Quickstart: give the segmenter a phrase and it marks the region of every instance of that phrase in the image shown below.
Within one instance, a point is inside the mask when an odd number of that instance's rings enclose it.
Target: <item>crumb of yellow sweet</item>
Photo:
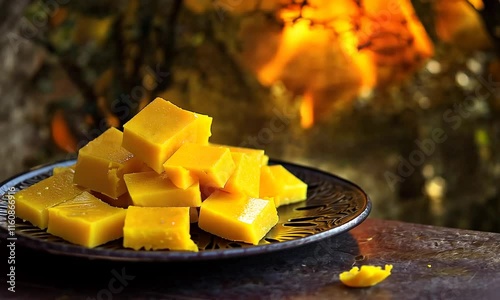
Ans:
[[[430,268],[433,266],[430,264],[428,264],[427,267]]]
[[[385,269],[383,269],[379,266],[364,265],[360,267],[362,268],[354,267],[349,271],[344,272],[339,275],[340,281],[344,284],[350,287],[368,287],[373,286],[379,283],[387,278],[391,273],[393,266],[391,265],[385,265]]]

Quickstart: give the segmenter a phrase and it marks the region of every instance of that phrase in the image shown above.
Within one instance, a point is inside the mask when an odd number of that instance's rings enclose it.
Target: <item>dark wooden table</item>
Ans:
[[[37,299],[121,299],[126,298],[149,299],[350,299],[499,299],[500,291],[500,234],[452,229],[373,219],[369,219],[350,232],[299,248],[263,255],[219,261],[183,263],[145,263],[113,262],[58,256],[22,248],[16,249],[16,294],[7,291],[6,277],[6,258],[2,272],[0,298]],[[390,264],[394,266],[392,275],[385,281],[371,288],[355,289],[343,286],[338,279],[339,273],[354,266],[364,264],[382,265]]]

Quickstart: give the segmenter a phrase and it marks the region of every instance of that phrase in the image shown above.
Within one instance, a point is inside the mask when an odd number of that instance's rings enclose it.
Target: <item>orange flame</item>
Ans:
[[[283,30],[279,48],[272,60],[258,70],[257,75],[260,82],[265,85],[269,85],[275,82],[281,74],[281,72],[297,52],[299,46],[308,40],[311,31],[307,21],[301,21],[289,26],[285,26]]]
[[[302,128],[312,127],[316,118],[315,114],[327,114],[323,108],[329,105],[314,105],[318,101],[335,101],[343,91],[338,93],[324,92],[343,88],[355,92],[343,94],[365,94],[377,86],[385,86],[404,79],[416,69],[424,59],[430,57],[433,52],[433,46],[422,25],[417,19],[410,0],[401,0],[389,3],[384,0],[366,0],[362,2],[362,7],[354,1],[339,1],[311,0],[310,5],[302,6],[295,3],[277,13],[285,24],[274,56],[255,73],[262,84],[269,85],[282,80],[286,87],[297,95],[304,94],[300,109]]]

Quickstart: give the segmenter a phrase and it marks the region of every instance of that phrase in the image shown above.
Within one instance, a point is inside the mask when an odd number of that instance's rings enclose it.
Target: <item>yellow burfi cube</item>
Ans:
[[[350,287],[368,287],[373,286],[381,282],[391,275],[392,265],[385,265],[385,268],[383,269],[379,266],[364,265],[360,267],[362,268],[354,267],[349,271],[344,272],[339,275],[339,278],[342,283]]]
[[[236,166],[235,170],[222,190],[232,193],[242,193],[250,197],[259,198],[260,173],[260,167],[261,158],[256,156],[238,152],[232,152],[231,154]]]
[[[190,186],[198,180],[200,185],[219,188],[223,188],[235,169],[235,165],[230,152],[227,148],[196,144],[190,143],[186,143],[179,148],[164,164],[165,172],[170,180],[177,186],[184,189]]]
[[[82,186],[116,199],[127,191],[123,177],[124,174],[132,172],[140,168],[141,162],[136,158],[134,158],[133,154],[121,147],[123,133],[115,128],[110,128],[101,135],[90,142],[79,151],[75,172],[74,182]]]
[[[228,148],[232,153],[243,153],[249,155],[256,156],[260,161],[260,165],[267,165],[268,163],[269,158],[268,156],[264,154],[264,150],[242,147],[231,146],[227,145],[223,145],[211,143],[211,145],[215,146],[224,147]]]
[[[281,165],[275,165],[271,166],[261,166],[260,189],[260,197],[264,198],[269,197],[273,197],[277,208],[278,206],[284,205],[301,201],[307,199],[307,184],[303,182]]]
[[[213,118],[204,115],[198,114],[184,110],[161,98],[157,98],[148,105],[129,121],[124,126],[124,130],[123,147],[127,149],[143,161],[154,170],[158,173],[162,173],[163,169],[162,165],[183,143],[188,142],[207,144],[211,133],[210,129]]]
[[[47,209],[58,204],[74,197],[82,193],[85,189],[74,184],[73,181],[74,173],[69,171],[59,173],[41,181],[15,194],[16,206],[16,215],[20,218],[29,221],[34,225],[42,229],[46,228],[48,223],[48,213]]]
[[[197,252],[198,248],[194,242],[190,239],[190,215],[188,207],[143,207],[129,206],[125,221],[123,246],[137,250],[143,248],[146,250],[152,250],[163,249],[192,251]]]
[[[277,197],[284,192],[284,183],[279,180],[274,175],[270,166],[261,166],[260,187],[259,197]],[[277,201],[277,199],[274,200]]]
[[[126,209],[113,207],[104,202],[87,192],[83,193],[70,200],[48,209],[49,217],[47,232],[60,237],[70,242],[87,247],[92,248],[97,246],[122,237]]]
[[[233,194],[221,191],[216,191],[202,203],[198,223],[199,228],[223,238],[235,241],[240,241],[256,245],[278,221],[278,217],[276,208],[272,200],[268,200],[252,198],[242,194]]]
[[[198,182],[185,189],[181,189],[176,186],[163,174],[157,174],[155,171],[150,172],[126,174],[124,177],[126,184],[134,205],[137,206],[162,207],[199,207],[201,204],[201,197],[200,188]]]

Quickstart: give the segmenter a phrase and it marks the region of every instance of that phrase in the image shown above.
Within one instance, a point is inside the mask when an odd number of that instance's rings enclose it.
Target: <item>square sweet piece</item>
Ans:
[[[128,150],[139,158],[155,171],[158,173],[163,173],[163,164],[183,143],[188,142],[203,144],[208,144],[208,139],[211,134],[210,128],[212,122],[212,118],[207,116],[184,110],[161,98],[156,98],[129,121],[124,126],[124,130],[123,147]]]
[[[136,173],[126,174],[124,177],[128,190],[132,199],[133,205],[137,206],[156,207],[199,207],[201,204],[201,197],[200,188],[198,182],[185,189],[182,189],[176,186],[163,174],[158,174],[153,171],[151,172]]]
[[[259,197],[260,175],[261,170],[260,169],[261,157],[240,152],[232,152],[231,154],[236,166],[235,170],[222,190],[232,193],[241,193],[251,197],[257,198]]]
[[[269,197],[274,199],[277,208],[278,206],[284,205],[302,201],[307,198],[307,184],[302,181],[281,165],[274,165],[270,166],[261,166],[260,189],[260,197],[265,198]]]
[[[229,240],[240,241],[256,245],[269,231],[278,221],[278,215],[273,200],[269,200],[254,198],[241,194],[232,194],[221,191],[216,191],[202,203],[198,223],[199,228],[213,234]]]
[[[116,239],[122,237],[126,209],[113,207],[104,202],[87,192],[83,193],[70,200],[48,209],[49,217],[47,232],[60,237],[72,243],[92,248]]]
[[[163,165],[168,178],[177,186],[184,189],[190,186],[197,181],[203,186],[219,188],[223,188],[235,169],[235,165],[230,152],[227,148],[189,143],[186,143],[179,148]]]
[[[123,135],[122,132],[115,128],[110,128],[95,139],[91,141],[79,151],[77,162],[75,168],[74,182],[82,186],[116,199],[127,191],[123,177],[124,174],[133,172],[139,169],[142,164],[133,154],[121,147]]]
[[[46,229],[48,222],[48,208],[73,198],[85,191],[85,189],[73,183],[74,177],[74,173],[68,170],[64,172],[60,172],[33,185],[25,189],[20,191],[14,195],[16,202],[16,216],[22,219],[30,222],[34,225],[42,229]]]
[[[125,221],[123,246],[137,250],[141,249],[150,250],[165,249],[191,251],[197,252],[199,247],[190,239],[190,208],[186,207],[143,207],[129,206]]]

